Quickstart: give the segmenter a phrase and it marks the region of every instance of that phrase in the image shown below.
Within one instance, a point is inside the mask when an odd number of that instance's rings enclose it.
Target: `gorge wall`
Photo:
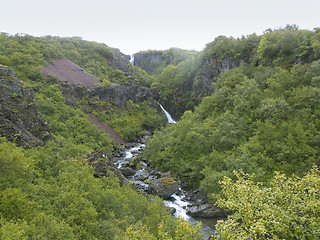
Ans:
[[[44,120],[41,114],[37,108],[34,101],[34,94],[32,90],[26,87],[22,81],[18,79],[16,73],[11,68],[0,65],[0,136],[6,137],[7,140],[15,142],[18,145],[26,148],[44,145],[46,141],[53,138],[49,130],[48,124]]]

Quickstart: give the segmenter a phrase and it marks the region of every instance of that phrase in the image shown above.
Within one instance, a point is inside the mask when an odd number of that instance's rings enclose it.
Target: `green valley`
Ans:
[[[284,28],[266,31],[261,35],[254,34],[238,38],[218,36],[200,52],[172,48],[162,51],[145,51],[134,54],[134,64],[129,63],[130,57],[107,45],[83,40],[78,37],[64,38],[60,37],[0,34],[0,239],[203,239],[198,228],[172,216],[159,197],[142,193],[130,183],[124,182],[112,165],[112,157],[123,150],[125,143],[143,142],[147,135],[146,147],[142,157],[155,170],[172,174],[164,180],[181,181],[207,197],[209,202],[227,211],[229,217],[217,223],[217,239],[320,239],[320,177],[319,173],[320,159],[320,28],[301,30],[295,25],[288,25]],[[158,103],[163,105],[178,123],[166,124],[166,118]],[[97,177],[94,166],[100,162],[108,166],[102,176]]]

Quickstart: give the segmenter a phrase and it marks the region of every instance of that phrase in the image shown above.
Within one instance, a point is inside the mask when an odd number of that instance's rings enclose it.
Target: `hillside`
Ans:
[[[112,154],[122,148],[123,139],[131,141],[165,124],[165,116],[160,116],[161,111],[152,106],[152,100],[156,104],[149,88],[151,77],[142,70],[135,68],[118,52],[102,44],[86,42],[78,38],[61,38],[51,37],[39,38],[28,36],[0,34],[0,81],[1,100],[0,127],[0,167],[2,171],[0,178],[0,239],[135,239],[131,236],[141,235],[148,239],[190,236],[193,240],[197,233],[188,223],[179,221],[173,218],[160,199],[155,196],[151,198],[134,189],[124,178],[111,160]]]
[[[41,114],[35,105],[33,91],[24,87],[24,85],[17,77],[15,72],[10,68],[0,65],[0,97],[1,95],[0,104],[0,136],[14,142],[19,146],[28,147],[44,146],[47,141],[53,138],[49,130],[49,126],[44,120]]]
[[[187,103],[194,102],[193,97],[176,99],[176,94],[187,81],[195,83],[200,76],[213,83],[214,93],[204,98],[192,111],[185,111],[178,123],[156,132],[148,144],[146,156],[155,168],[164,171],[170,171],[194,187],[199,188],[208,194],[212,201],[234,212],[226,221],[221,221],[217,226],[223,239],[238,239],[243,237],[253,239],[316,239],[320,237],[318,231],[320,224],[316,216],[320,213],[318,197],[319,179],[320,153],[320,84],[320,33],[319,28],[309,31],[287,26],[286,28],[269,31],[261,36],[252,35],[238,39],[221,36],[208,44],[206,48],[191,65],[198,68],[183,68],[187,63],[183,62],[176,66],[169,66],[160,73],[156,87],[162,97],[166,96],[168,102],[174,105],[183,101]],[[190,77],[180,78],[180,76],[189,72]]]
[[[64,81],[70,84],[74,84],[77,85],[79,84],[87,87],[91,87],[91,88],[100,83],[100,79],[85,71],[84,69],[67,59],[57,59],[53,60],[53,58],[51,61],[47,63],[47,65],[42,68],[41,71],[46,75],[52,74],[53,75],[58,78],[58,80],[63,82]]]
[[[202,55],[202,64],[200,69],[213,83],[215,90],[211,96],[205,97],[199,106],[195,108],[194,112],[186,111],[178,123],[157,133],[149,144],[149,151],[147,155],[154,165],[165,171],[169,170],[186,179],[210,193],[219,190],[218,182],[225,175],[232,176],[233,170],[243,169],[247,172],[256,174],[259,181],[267,182],[274,171],[279,171],[289,174],[303,175],[315,164],[319,164],[319,95],[319,30],[309,31],[286,29],[268,32],[262,36],[253,35],[239,39],[220,37],[208,44]]]
[[[185,187],[209,198],[214,204],[231,211],[228,219],[218,222],[217,227],[222,239],[320,239],[319,205],[320,122],[320,29],[304,30],[289,25],[281,29],[269,30],[259,37],[255,34],[239,38],[218,36],[201,53],[175,49],[135,53],[135,65],[130,64],[128,56],[103,44],[85,41],[78,37],[68,38],[0,34],[0,104],[0,166],[3,173],[0,177],[0,239],[31,239],[35,236],[41,239],[201,239],[197,231],[186,222],[174,219],[158,197],[146,196],[126,182],[111,160],[113,155],[119,155],[125,142],[139,141],[145,135],[150,136],[143,157],[151,167],[170,174],[184,183]],[[168,124],[158,102],[162,104],[178,120],[176,124]]]
[[[288,174],[304,175],[314,164],[319,164],[319,110],[320,106],[318,81],[319,75],[319,31],[293,30],[289,28],[268,32],[262,36],[252,35],[238,39],[219,37],[207,45],[198,61],[202,62],[196,72],[203,74],[210,80],[214,87],[214,93],[203,100],[193,111],[185,111],[178,124],[166,128],[155,134],[149,145],[147,156],[153,164],[164,171],[169,170],[209,193],[220,191],[218,181],[225,176],[232,176],[232,172],[239,169],[256,174],[259,181],[268,182],[274,171],[281,171]],[[176,71],[176,75],[182,74],[178,64]],[[165,68],[159,76],[170,70]]]

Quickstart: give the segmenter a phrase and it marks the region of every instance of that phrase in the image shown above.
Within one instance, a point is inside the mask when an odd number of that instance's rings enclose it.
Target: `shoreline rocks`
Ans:
[[[165,200],[172,200],[172,194],[183,195],[184,201],[189,202],[189,205],[183,207],[189,216],[197,218],[215,218],[226,217],[229,213],[210,203],[206,194],[198,189],[191,189],[184,183],[178,183],[172,176],[170,172],[161,172],[152,168],[141,158],[137,155],[142,151],[139,149],[134,149],[129,152],[133,155],[131,160],[127,159],[121,162],[119,171],[122,176],[127,176],[129,180],[134,182],[135,186],[143,192],[154,195],[157,195]],[[114,156],[117,160],[119,155],[125,156],[124,149],[121,151],[117,151],[117,154]],[[136,144],[127,143],[125,148],[134,148]],[[128,164],[132,161],[132,165]],[[171,208],[170,211],[174,211]]]
[[[187,211],[187,214],[193,217],[204,218],[212,218],[225,217],[229,214],[227,212],[212,204],[207,203],[203,203],[205,204],[196,205],[189,207]]]

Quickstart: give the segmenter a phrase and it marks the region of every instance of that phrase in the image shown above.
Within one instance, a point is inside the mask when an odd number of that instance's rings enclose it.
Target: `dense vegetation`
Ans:
[[[253,175],[244,174],[243,172],[234,172],[238,179],[235,183],[229,178],[225,177],[222,183],[222,194],[225,198],[220,198],[217,203],[221,207],[227,208],[237,213],[229,216],[227,220],[223,221],[219,221],[216,227],[219,234],[219,238],[226,239],[319,239],[320,235],[320,224],[319,217],[320,207],[319,194],[320,180],[319,169],[314,168],[302,178],[296,177],[287,177],[283,174],[276,173],[272,179],[269,187],[263,187],[261,183],[255,183]]]
[[[185,112],[178,124],[172,125],[155,134],[149,146],[147,155],[155,166],[165,171],[169,170],[197,185],[207,192],[219,191],[218,180],[225,176],[231,176],[233,171],[241,168],[247,172],[256,174],[259,181],[267,182],[276,169],[288,174],[305,174],[315,164],[319,162],[319,110],[320,106],[319,97],[320,90],[318,82],[320,74],[320,63],[317,45],[320,33],[308,31],[295,31],[284,29],[264,34],[260,42],[252,49],[250,61],[242,61],[239,66],[228,70],[214,79],[215,93],[203,99],[202,103],[193,112],[189,111]],[[203,54],[205,56],[228,58],[232,56],[247,56],[241,46],[251,42],[252,36],[241,39],[230,39],[223,37],[219,37],[212,43],[208,44]],[[221,54],[222,49],[228,49],[230,54],[225,51]],[[301,46],[304,42],[308,46]],[[288,42],[293,42],[291,46]]]
[[[162,201],[158,198],[149,199],[140,193],[133,190],[127,185],[120,187],[118,179],[112,176],[100,178],[93,177],[93,170],[86,165],[83,159],[70,155],[69,150],[60,146],[56,143],[50,142],[44,147],[26,150],[16,147],[14,143],[8,142],[4,139],[0,139],[0,165],[2,173],[0,177],[0,239],[20,239],[135,239],[137,229],[142,230],[145,237],[140,239],[153,239],[157,237],[164,239],[171,237],[187,239],[195,239],[198,231],[193,229],[185,222],[177,223],[163,206]]]
[[[52,37],[50,36],[39,38],[27,35],[18,35],[12,36],[2,33],[0,36],[0,64],[12,67],[17,73],[19,78],[25,81],[35,90],[37,103],[53,131],[59,131],[58,135],[68,134],[65,128],[70,128],[76,118],[88,118],[81,111],[87,113],[91,113],[101,120],[106,122],[119,132],[122,138],[129,141],[133,140],[138,136],[143,134],[146,129],[152,131],[165,123],[164,116],[154,109],[147,103],[136,104],[131,102],[123,108],[115,107],[111,103],[92,98],[89,105],[87,96],[82,99],[74,99],[75,104],[74,108],[64,105],[65,101],[60,91],[61,89],[60,83],[52,75],[47,80],[40,72],[41,67],[52,59],[67,58],[86,69],[87,71],[101,79],[101,85],[104,86],[114,83],[127,84],[133,81],[139,85],[148,86],[155,80],[144,71],[128,63],[128,66],[123,71],[112,66],[114,50],[103,44],[85,41],[78,37],[68,38]],[[73,134],[70,139],[76,136],[78,142],[82,141],[84,144],[85,139],[79,140],[81,132]],[[90,138],[94,142],[87,145],[98,144],[103,140]],[[86,120],[81,120],[83,124],[89,127],[90,123]],[[70,117],[74,119],[66,121]],[[69,116],[59,116],[65,114]]]
[[[177,66],[179,63],[183,62],[189,58],[191,56],[195,55],[196,53],[195,51],[183,50],[184,49],[174,48],[169,48],[171,49],[161,51],[155,50],[142,51],[135,54],[135,64],[144,69],[150,74],[154,76],[156,76],[160,74],[163,70],[165,68],[169,65]]]
[[[157,112],[146,102],[139,104],[128,102],[124,108],[118,108],[98,99],[75,99],[72,105],[67,105],[59,82],[52,77],[46,78],[40,74],[39,69],[52,58],[68,58],[103,80],[102,84],[135,82],[145,86],[152,86],[167,104],[177,104],[180,111],[188,109],[178,122],[156,131],[147,146],[146,157],[158,169],[172,173],[207,193],[219,206],[229,209],[234,213],[225,221],[219,222],[217,226],[218,232],[223,239],[319,239],[319,170],[315,165],[320,165],[320,28],[313,31],[300,30],[295,26],[288,26],[283,29],[267,30],[262,36],[252,35],[236,39],[219,36],[200,53],[184,55],[184,51],[169,53],[178,57],[170,64],[162,63],[155,67],[156,79],[133,65],[127,72],[111,67],[113,50],[102,44],[86,42],[78,38],[16,36],[0,35],[0,64],[11,66],[28,85],[34,89],[36,102],[57,141],[51,141],[46,146],[25,150],[1,138],[0,147],[1,169],[3,173],[0,178],[0,239],[198,239],[197,231],[184,222],[176,222],[163,207],[161,201],[156,198],[149,199],[126,186],[121,186],[115,177],[93,178],[93,171],[85,162],[83,155],[95,150],[112,151],[111,139],[89,122],[88,113],[109,124],[125,139],[130,140],[148,130],[152,130],[163,121]],[[214,85],[215,91],[212,95],[205,97],[197,107],[196,103],[207,93],[197,93],[205,76]]]
[[[128,83],[133,80],[140,84],[147,86],[151,84],[152,80],[150,76],[140,69],[130,65],[127,73],[109,65],[112,61],[114,48],[112,49],[104,44],[86,41],[81,39],[80,37],[64,38],[48,36],[39,38],[28,35],[19,35],[11,36],[3,32],[0,36],[0,64],[14,67],[17,72],[19,77],[27,77],[32,79],[36,71],[48,60],[66,58],[81,66],[87,71],[104,81],[119,83]]]
[[[210,196],[221,191],[221,186],[218,182],[226,176],[235,179],[232,171],[242,169],[245,173],[255,174],[255,182],[262,182],[272,190],[274,186],[271,180],[275,171],[280,171],[288,176],[295,175],[301,177],[309,171],[314,164],[320,164],[320,87],[319,83],[320,75],[319,45],[320,35],[319,28],[311,32],[289,27],[274,31],[270,31],[259,37],[254,35],[238,39],[219,37],[209,44],[202,54],[207,59],[215,59],[215,63],[222,62],[226,59],[237,62],[242,59],[239,64],[212,79],[216,90],[213,95],[206,97],[194,111],[186,111],[176,125],[169,126],[161,131],[155,133],[153,139],[148,143],[147,156],[154,166],[164,171],[171,171],[192,185],[200,188]],[[231,199],[231,205],[236,201],[245,201],[240,192],[237,200]],[[284,230],[279,237],[286,235],[288,230]],[[230,227],[233,223],[234,229],[238,226],[234,222],[230,222]],[[256,206],[249,205],[253,212]],[[251,216],[242,216],[246,218],[251,221]],[[238,212],[240,209],[230,208]],[[314,211],[319,215],[319,209]],[[244,234],[241,229],[238,234]],[[244,220],[237,219],[239,223]]]
[[[20,148],[0,137],[0,239],[136,239],[136,235],[143,239],[197,239],[199,230],[191,227],[188,223],[174,219],[164,207],[161,199],[155,197],[149,198],[134,190],[128,185],[120,186],[119,180],[110,173],[109,177],[95,178],[92,169],[86,162],[86,154],[96,150],[105,151],[110,155],[113,147],[110,137],[90,122],[87,113],[91,113],[101,120],[108,120],[125,139],[132,139],[146,130],[152,130],[162,119],[157,112],[146,103],[137,104],[130,102],[122,109],[113,107],[108,103],[95,99],[88,101],[87,97],[80,99],[73,99],[73,104],[67,105],[66,99],[61,90],[61,84],[52,76],[44,77],[39,70],[45,62],[53,58],[69,58],[103,79],[117,83],[125,83],[134,78],[106,64],[112,55],[111,50],[103,44],[90,43],[77,38],[65,39],[53,37],[37,38],[30,36],[0,34],[0,63],[11,67],[16,70],[18,77],[24,81],[24,87],[30,87],[34,90],[36,103],[43,116],[48,123],[51,131],[56,140],[47,142],[46,146],[29,149]],[[137,84],[147,84],[150,78],[143,70],[137,68],[133,70]]]

